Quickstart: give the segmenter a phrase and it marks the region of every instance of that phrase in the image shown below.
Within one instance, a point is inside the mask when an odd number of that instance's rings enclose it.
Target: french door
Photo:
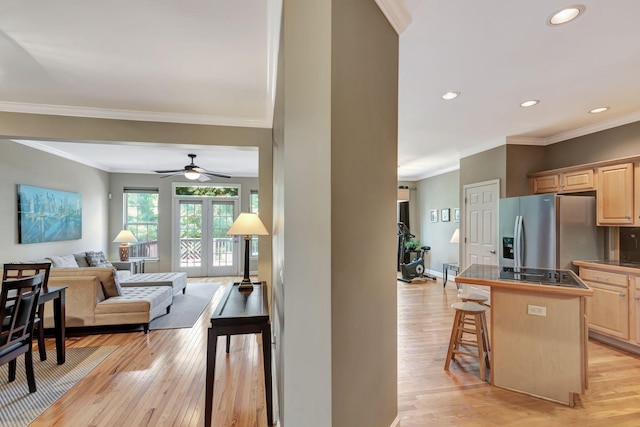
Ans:
[[[233,223],[236,216],[237,206],[237,200],[214,200],[207,198],[189,197],[189,198],[175,198],[174,233],[174,271],[186,272],[190,276],[215,276],[238,275],[239,246],[237,236],[226,236],[227,231]]]

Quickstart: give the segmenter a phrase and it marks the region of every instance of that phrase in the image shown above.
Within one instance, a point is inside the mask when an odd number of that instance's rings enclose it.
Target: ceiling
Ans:
[[[582,0],[586,10],[576,21],[553,28],[545,22],[554,11],[573,3],[556,0],[404,0],[413,21],[400,37],[399,92],[398,178],[402,180],[417,180],[458,168],[459,158],[509,142],[543,145],[640,120],[640,2],[636,0]],[[27,2],[0,0],[0,111],[271,128],[281,0],[186,0],[178,3],[153,0],[88,2],[35,0]],[[257,176],[257,151],[231,147],[221,148],[160,145],[121,144],[117,146],[31,140],[28,144],[112,172],[147,172],[151,169],[177,169],[189,163],[187,153],[197,154],[196,164],[210,170],[241,176]],[[447,91],[461,92],[457,99],[445,102],[440,96]],[[535,107],[523,108],[518,105],[529,98],[541,100]],[[602,114],[588,114],[589,109],[602,106],[611,108]],[[144,157],[146,167],[134,162]]]

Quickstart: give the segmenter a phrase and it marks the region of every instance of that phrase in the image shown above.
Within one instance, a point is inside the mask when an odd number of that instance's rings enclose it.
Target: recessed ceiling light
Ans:
[[[460,93],[458,92],[448,92],[442,95],[442,99],[446,100],[450,100],[454,99],[460,95]]]
[[[553,13],[547,20],[547,25],[555,26],[567,23],[573,20],[582,14],[585,10],[585,6],[581,5],[574,5],[564,8]]]
[[[527,100],[529,101],[525,101],[520,104],[521,107],[530,107],[536,105],[541,101],[538,100]]]
[[[608,107],[598,107],[600,108],[595,108],[589,111],[589,113],[594,114],[600,113],[608,110],[610,108]]]

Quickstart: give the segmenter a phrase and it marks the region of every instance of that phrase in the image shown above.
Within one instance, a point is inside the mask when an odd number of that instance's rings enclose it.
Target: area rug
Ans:
[[[66,362],[62,365],[57,365],[55,350],[47,351],[47,361],[40,361],[37,352],[34,352],[34,372],[37,391],[29,394],[24,365],[24,356],[18,357],[16,377],[15,381],[8,383],[8,363],[0,367],[0,426],[7,427],[20,427],[28,425],[83,378],[117,348],[115,345],[106,347],[66,348]]]
[[[219,283],[204,282],[206,283],[188,283],[186,289],[186,293],[175,295],[171,307],[170,313],[157,318],[150,322],[149,326],[150,330],[166,329],[189,328],[193,326],[210,302],[218,290],[221,290]]]

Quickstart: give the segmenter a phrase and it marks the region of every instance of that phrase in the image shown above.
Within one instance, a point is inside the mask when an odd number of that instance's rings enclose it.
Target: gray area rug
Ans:
[[[15,381],[8,383],[8,363],[0,367],[0,426],[7,427],[18,427],[27,426],[57,400],[68,391],[118,347],[111,346],[107,347],[66,348],[66,362],[62,365],[57,365],[55,350],[47,351],[47,360],[43,362],[39,360],[38,353],[34,351],[34,372],[37,390],[35,393],[29,393],[25,374],[24,361],[24,356],[18,357],[16,377]]]
[[[149,327],[152,330],[165,329],[188,328],[193,326],[212,299],[218,290],[221,290],[220,283],[188,283],[186,289],[186,294],[181,293],[174,296],[173,302],[170,313],[157,318],[150,322]]]

